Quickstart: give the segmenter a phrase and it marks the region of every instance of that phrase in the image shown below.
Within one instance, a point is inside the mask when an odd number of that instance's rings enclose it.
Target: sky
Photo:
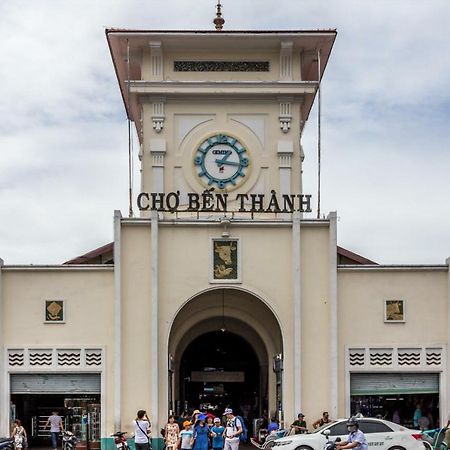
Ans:
[[[338,211],[338,245],[383,264],[443,264],[450,255],[450,59],[450,0],[283,0],[222,0],[226,30],[241,29],[337,29],[338,36],[322,82],[322,173],[321,212]],[[12,0],[0,2],[0,52],[2,59],[0,66],[0,256],[6,264],[59,264],[113,240],[113,211],[119,209],[125,217],[128,211],[127,188],[128,135],[126,118],[104,33],[106,27],[141,29],[212,29],[216,0]],[[315,105],[303,136],[303,146],[306,156],[304,170],[304,191],[317,199],[317,113]]]

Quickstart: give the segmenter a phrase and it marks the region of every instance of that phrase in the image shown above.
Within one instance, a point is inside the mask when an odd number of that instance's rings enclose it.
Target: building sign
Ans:
[[[194,382],[239,382],[241,383],[245,381],[245,372],[241,371],[191,371],[191,381]]]
[[[261,194],[245,194],[239,193],[230,199],[235,201],[236,205],[234,210],[229,209],[229,203],[230,198],[228,193],[217,193],[210,189],[202,192],[201,194],[192,192],[187,193],[187,203],[181,208],[181,195],[179,191],[167,193],[151,193],[143,192],[138,195],[137,200],[137,205],[140,211],[144,211],[148,210],[152,211],[177,213],[178,212],[214,212],[225,213],[229,212],[268,213],[278,213],[311,212],[311,195],[303,194],[278,194],[273,189],[269,195]]]

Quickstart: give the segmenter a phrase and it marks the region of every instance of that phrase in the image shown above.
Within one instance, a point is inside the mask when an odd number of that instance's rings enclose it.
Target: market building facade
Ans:
[[[230,405],[250,420],[267,412],[289,423],[303,410],[311,419],[327,409],[333,418],[359,413],[391,417],[395,410],[401,413],[403,423],[410,426],[417,402],[436,424],[448,415],[447,351],[449,339],[449,263],[431,266],[382,266],[337,246],[337,213],[316,220],[304,217],[311,208],[311,196],[303,191],[301,137],[336,37],[336,31],[151,31],[108,29],[106,35],[126,110],[136,128],[140,143],[141,191],[134,201],[140,217],[125,217],[117,210],[114,215],[114,242],[59,266],[14,266],[2,264],[0,275],[0,318],[1,434],[6,434],[14,417],[22,418],[36,442],[48,438],[42,425],[55,407],[90,449],[108,445],[108,435],[120,429],[129,430],[137,409],[146,408],[156,430],[163,426],[169,413],[202,407],[217,412]],[[13,323],[20,310],[21,332]]]

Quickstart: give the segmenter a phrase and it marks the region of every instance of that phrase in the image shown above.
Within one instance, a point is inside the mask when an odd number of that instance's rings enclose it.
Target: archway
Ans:
[[[219,410],[229,405],[250,420],[262,414],[264,410],[274,412],[281,407],[279,395],[280,388],[272,368],[272,360],[283,352],[283,344],[281,331],[277,318],[264,301],[252,293],[235,288],[219,287],[202,293],[186,302],[178,312],[172,324],[169,340],[169,409],[179,414],[184,410],[193,410],[201,406]]]

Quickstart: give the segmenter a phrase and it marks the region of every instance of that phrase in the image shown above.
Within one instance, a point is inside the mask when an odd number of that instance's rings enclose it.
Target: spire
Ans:
[[[225,21],[222,17],[221,9],[222,5],[221,6],[220,0],[218,0],[218,2],[216,6],[217,7],[216,12],[216,17],[213,21],[213,22],[215,25],[216,31],[222,31],[223,26],[225,22]]]

